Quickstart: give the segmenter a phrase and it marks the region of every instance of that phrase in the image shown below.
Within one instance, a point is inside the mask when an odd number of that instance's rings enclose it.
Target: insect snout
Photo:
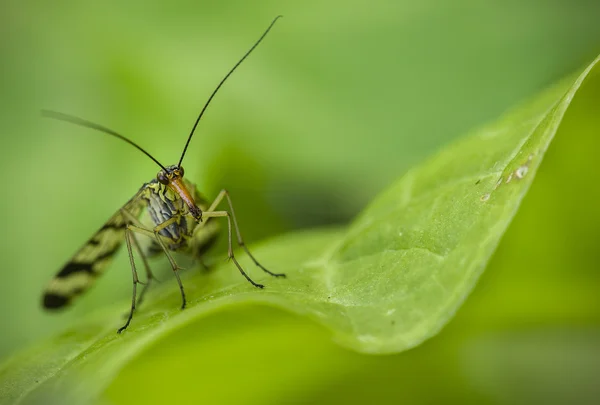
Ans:
[[[202,211],[196,206],[192,206],[194,207],[190,207],[190,213],[196,221],[201,222],[202,222]]]

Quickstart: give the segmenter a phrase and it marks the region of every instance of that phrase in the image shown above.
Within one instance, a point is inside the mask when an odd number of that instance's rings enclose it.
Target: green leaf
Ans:
[[[317,230],[286,235],[253,247],[256,256],[271,269],[288,273],[288,279],[272,279],[253,269],[252,276],[268,286],[264,291],[254,289],[240,277],[231,263],[224,264],[210,274],[187,272],[184,279],[190,307],[184,311],[178,310],[179,294],[173,283],[165,282],[148,297],[148,304],[137,313],[130,328],[122,335],[116,335],[118,307],[107,310],[45,344],[11,359],[0,371],[2,403],[11,403],[20,398],[24,403],[79,403],[95,400],[112,382],[119,372],[143,351],[158,344],[182,328],[193,328],[205,316],[223,308],[244,303],[263,303],[305,315],[326,327],[341,345],[364,353],[397,353],[417,345],[438,332],[449,320],[470,292],[498,244],[533,180],[544,155],[575,95],[586,78],[599,73],[598,58],[574,82],[568,81],[546,92],[533,101],[504,116],[496,123],[473,133],[409,172],[379,197],[346,229]],[[188,334],[188,350],[192,350],[196,334]],[[253,267],[245,257],[241,262],[247,270]],[[296,334],[302,339],[301,327]]]

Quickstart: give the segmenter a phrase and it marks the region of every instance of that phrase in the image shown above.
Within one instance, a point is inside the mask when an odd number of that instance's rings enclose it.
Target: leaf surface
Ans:
[[[495,123],[472,133],[409,172],[372,202],[347,229],[320,229],[281,236],[252,247],[255,254],[269,269],[289,274],[287,279],[273,279],[252,268],[252,263],[240,253],[241,264],[268,287],[263,290],[253,289],[237,272],[231,263],[225,263],[209,274],[188,271],[183,277],[190,306],[184,311],[179,310],[179,292],[173,282],[164,282],[149,295],[147,303],[135,316],[130,328],[122,335],[115,334],[120,308],[110,308],[50,341],[10,360],[0,370],[2,403],[34,403],[41,402],[82,403],[96,399],[125,365],[150,346],[158,344],[175,331],[194,324],[208,314],[232,305],[255,303],[273,305],[313,319],[330,331],[337,342],[346,347],[364,353],[397,353],[417,345],[435,334],[448,322],[472,289],[511,221],[534,178],[542,159],[577,91],[589,74],[598,74],[597,59],[575,80],[566,81],[504,116]]]

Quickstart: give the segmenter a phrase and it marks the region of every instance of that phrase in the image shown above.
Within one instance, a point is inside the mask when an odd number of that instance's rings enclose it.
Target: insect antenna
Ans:
[[[205,111],[218,91],[224,83],[236,69],[252,52],[261,42],[271,29],[278,19],[282,17],[282,15],[277,15],[279,16],[275,17],[268,27],[260,37],[254,44],[246,53],[233,67],[225,76],[218,85],[212,93],[203,107],[197,119],[194,124],[192,129],[189,135],[177,166],[181,166],[184,157],[193,135],[199,122]]]
[[[63,113],[49,110],[41,110],[42,116],[62,121],[89,128],[114,136],[126,142],[139,150],[155,162],[159,166],[166,171],[167,169],[155,158],[151,154],[134,142],[113,130],[98,124],[82,119],[78,117]]]

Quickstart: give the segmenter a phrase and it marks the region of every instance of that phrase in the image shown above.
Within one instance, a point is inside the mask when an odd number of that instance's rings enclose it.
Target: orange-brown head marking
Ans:
[[[188,207],[191,215],[198,221],[202,221],[202,212],[195,203],[193,198],[182,179],[184,175],[184,169],[176,165],[166,167],[166,170],[161,170],[157,175],[157,180],[162,184],[166,185],[174,192],[178,194]]]

